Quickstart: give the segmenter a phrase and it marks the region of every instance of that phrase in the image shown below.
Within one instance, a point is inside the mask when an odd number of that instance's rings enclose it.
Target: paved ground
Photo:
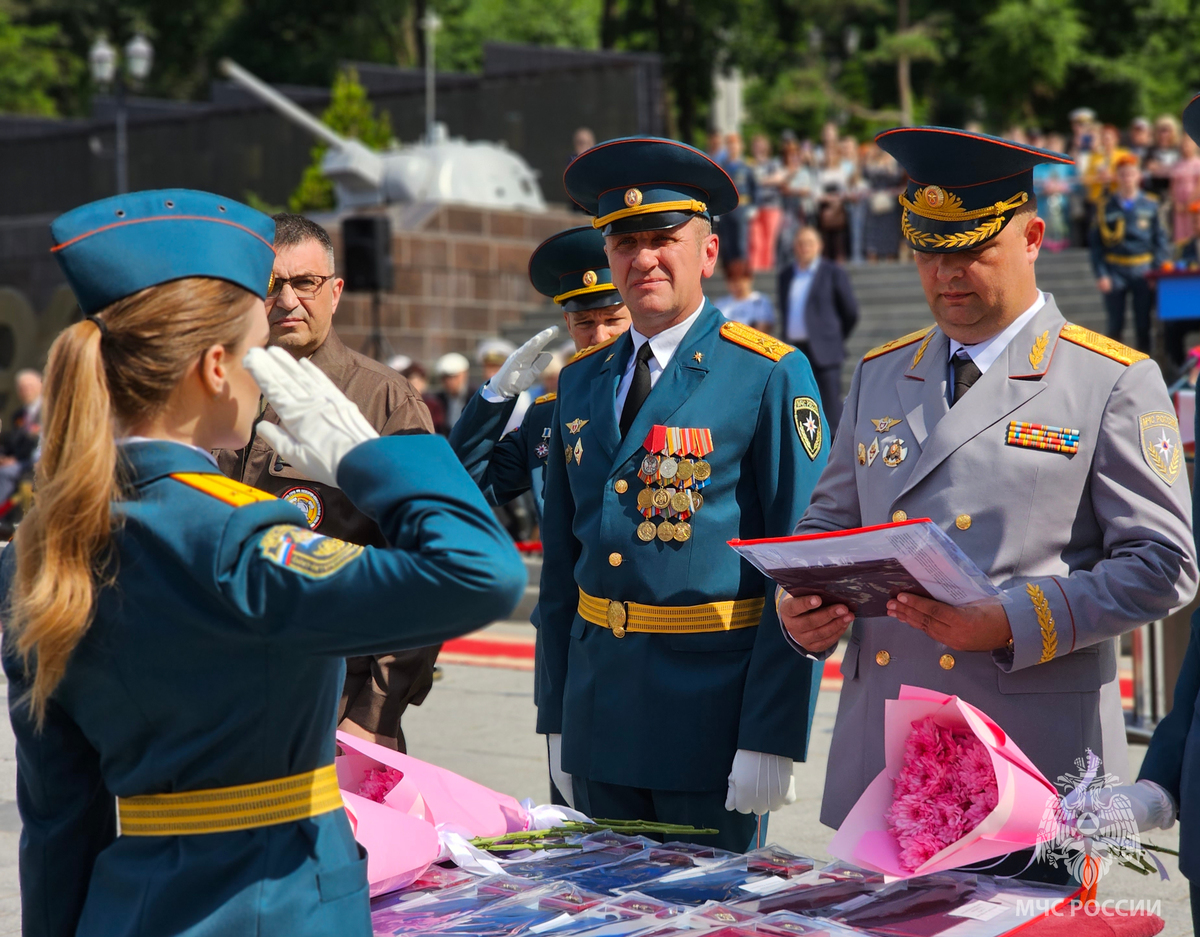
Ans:
[[[514,796],[544,800],[547,793],[544,740],[535,734],[530,673],[517,670],[445,665],[443,679],[438,682],[426,703],[406,716],[405,729],[412,754],[441,765]],[[816,717],[814,741],[809,762],[796,766],[798,802],[771,816],[771,840],[798,852],[821,858],[832,833],[817,822],[828,748],[836,706],[836,693],[822,692]],[[15,767],[12,736],[7,719],[0,719],[0,935],[20,934],[18,882],[16,860],[20,825],[15,806]],[[1101,883],[1101,898],[1162,901],[1162,915],[1167,919],[1166,937],[1192,935],[1187,900],[1187,887],[1170,857],[1165,858],[1171,881],[1161,884],[1118,869]],[[1155,842],[1174,848],[1179,844],[1176,830],[1155,838]],[[1137,747],[1131,753],[1136,766],[1145,750]]]

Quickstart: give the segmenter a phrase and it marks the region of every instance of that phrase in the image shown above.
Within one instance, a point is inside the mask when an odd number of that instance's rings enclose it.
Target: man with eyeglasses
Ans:
[[[266,305],[270,328],[270,344],[282,347],[299,359],[307,358],[353,401],[381,436],[434,431],[428,408],[406,379],[389,368],[346,347],[331,326],[344,285],[335,272],[333,246],[325,228],[300,215],[276,214],[275,259]],[[377,523],[357,509],[339,489],[314,481],[283,460],[257,433],[258,422],[279,423],[277,413],[264,402],[248,447],[238,451],[224,450],[216,453],[220,468],[227,476],[290,501],[305,512],[310,527],[320,533],[357,544],[383,546],[385,542]],[[339,709],[339,728],[362,738],[405,751],[400,718],[408,705],[420,705],[431,687],[438,646],[384,656],[350,658]]]

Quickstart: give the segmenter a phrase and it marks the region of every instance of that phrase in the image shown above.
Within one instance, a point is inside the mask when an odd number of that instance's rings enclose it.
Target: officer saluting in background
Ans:
[[[1147,275],[1168,259],[1172,247],[1162,225],[1158,198],[1140,189],[1142,175],[1136,155],[1127,153],[1117,158],[1115,165],[1117,188],[1097,205],[1096,218],[1090,234],[1091,262],[1105,303],[1108,319],[1107,336],[1120,341],[1123,336],[1127,296],[1132,295],[1136,348],[1146,354],[1150,351],[1153,290]]]
[[[690,147],[668,140],[632,139],[604,142],[576,158],[564,174],[567,191],[603,231],[612,277],[633,316],[630,332],[580,353],[560,374],[547,469],[543,534],[545,553],[539,608],[544,656],[537,731],[552,735],[555,779],[577,808],[592,816],[650,819],[718,828],[720,834],[699,840],[742,852],[755,838],[755,817],[793,800],[792,762],[805,756],[818,680],[808,659],[788,655],[765,578],[728,548],[727,540],[786,534],[801,513],[826,458],[828,437],[809,363],[795,349],[749,327],[727,321],[703,296],[702,279],[711,276],[719,253],[710,218],[737,206],[737,188],[712,160]]]
[[[797,532],[814,533],[929,517],[1008,595],[1008,604],[961,609],[909,594],[889,603],[889,617],[854,619],[843,604],[823,608],[815,597],[783,598],[780,616],[797,647],[820,659],[854,623],[842,666],[844,681],[829,759],[821,821],[836,828],[884,763],[884,705],[905,683],[959,695],[995,719],[1049,779],[1071,772],[1089,748],[1103,759],[1106,772],[1129,778],[1117,674],[1116,637],[1189,602],[1198,581],[1188,488],[1177,421],[1159,369],[1147,356],[1064,320],[1052,297],[1037,290],[1034,267],[1044,231],[1032,193],[1032,166],[1068,157],[986,136],[941,128],[902,128],[881,133],[877,143],[897,159],[912,179],[903,198],[902,231],[911,246],[936,325],[872,350],[857,367],[829,463]]]
[[[533,385],[551,359],[543,350],[559,333],[556,326],[541,331],[511,354],[495,375],[472,398],[450,434],[450,444],[492,505],[500,506],[528,491],[532,491],[540,523],[543,503],[542,475],[548,455],[555,393],[546,394],[534,400],[518,429],[501,437],[521,393]],[[625,333],[630,323],[629,313],[613,283],[601,233],[589,225],[564,231],[550,237],[533,252],[529,265],[529,278],[536,289],[562,306],[566,329],[578,351]]]

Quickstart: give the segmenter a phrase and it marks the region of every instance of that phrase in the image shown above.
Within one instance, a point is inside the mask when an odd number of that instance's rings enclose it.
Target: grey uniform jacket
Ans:
[[[797,533],[845,529],[927,517],[939,525],[1010,599],[1005,607],[1013,633],[1013,652],[957,652],[890,617],[856,619],[842,665],[843,685],[829,759],[821,821],[836,828],[883,765],[883,705],[904,683],[959,695],[993,717],[1053,783],[1091,749],[1104,760],[1104,769],[1129,781],[1117,671],[1117,636],[1189,602],[1197,586],[1197,558],[1191,530],[1191,501],[1177,423],[1159,368],[1142,354],[1064,320],[1049,294],[1045,304],[952,410],[947,403],[949,340],[938,328],[904,337],[870,353],[857,366],[830,457]],[[1009,441],[1012,421],[1079,431],[1077,453]],[[879,433],[871,420],[900,419],[894,427]],[[877,439],[881,449],[874,459],[860,458]]]

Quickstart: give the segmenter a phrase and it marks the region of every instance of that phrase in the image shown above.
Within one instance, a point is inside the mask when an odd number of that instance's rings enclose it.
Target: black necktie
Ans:
[[[636,354],[636,362],[630,387],[622,411],[619,425],[622,438],[626,435],[651,390],[651,380],[648,362],[653,353],[648,340],[641,345]]]
[[[970,357],[965,352],[959,351],[952,360],[953,374],[953,394],[951,406],[958,402],[961,398],[981,376],[982,372]]]

